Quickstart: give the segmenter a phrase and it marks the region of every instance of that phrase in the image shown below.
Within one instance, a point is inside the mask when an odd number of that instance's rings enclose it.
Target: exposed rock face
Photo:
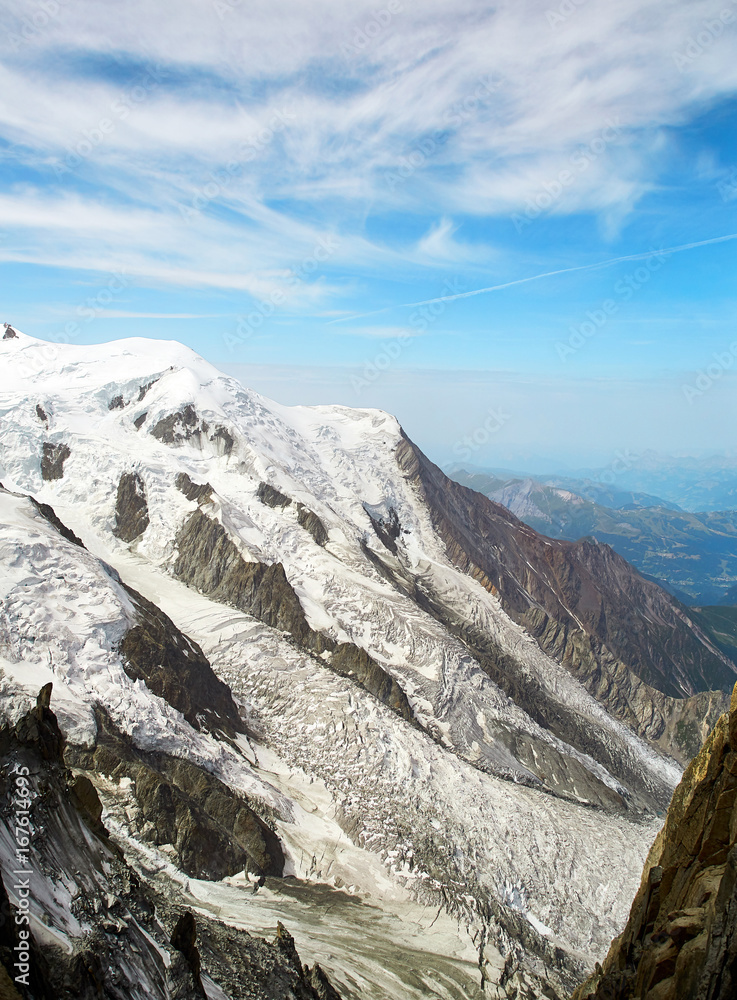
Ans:
[[[328,540],[328,532],[320,518],[312,511],[303,504],[297,503],[297,511],[298,523],[310,533],[317,544],[324,547]]]
[[[153,929],[153,908],[142,898],[133,876],[101,827],[93,829],[77,805],[62,757],[65,740],[49,707],[50,684],[40,693],[37,705],[13,729],[0,728],[0,822],[7,827],[8,842],[15,842],[10,829],[15,817],[15,774],[28,774],[30,821],[34,832],[28,855],[30,913],[54,929],[58,945],[52,935],[41,942],[31,929],[30,989],[21,988],[24,996],[58,1000],[99,997],[140,1000],[150,995],[145,984],[160,975],[161,957],[146,935]],[[69,912],[43,888],[46,880],[60,892],[61,885],[76,887]],[[88,936],[76,938],[68,951],[62,944],[66,932],[79,921],[90,925]],[[3,854],[4,879],[9,889],[18,879],[12,874],[19,865]],[[105,933],[104,924],[117,929],[115,935]],[[17,971],[5,964],[11,978]],[[97,811],[100,807],[89,800],[89,807]],[[103,906],[103,899],[114,901]]]
[[[257,562],[246,562],[221,525],[198,510],[187,520],[177,537],[178,555],[174,568],[175,576],[216,600],[233,605],[276,628],[291,633],[299,643],[309,646],[312,633],[296,594],[288,582],[281,564],[268,565]]]
[[[225,427],[219,425],[214,428],[213,434],[210,437],[210,441],[216,443],[221,453],[227,456],[231,453],[235,442],[233,437]]]
[[[130,588],[125,587],[137,609],[138,624],[127,632],[120,644],[120,653],[124,668],[133,680],[143,680],[152,692],[165,700],[182,714],[193,727],[221,731],[231,736],[244,731],[244,727],[228,686],[217,678],[210,664],[197,644],[188,639],[160,609]]]
[[[176,446],[191,441],[201,447],[203,441],[209,435],[209,441],[215,444],[217,450],[226,456],[231,453],[235,442],[229,431],[221,425],[216,426],[211,435],[208,423],[200,418],[193,405],[188,404],[180,410],[160,419],[150,431],[153,436],[165,444]],[[139,400],[143,398],[149,386],[145,386],[139,396]]]
[[[273,627],[289,633],[301,647],[318,655],[328,650],[332,655],[319,661],[344,676],[349,676],[380,700],[408,720],[413,720],[414,716],[406,695],[394,679],[364,651],[349,643],[337,644],[334,640],[311,629],[298,598],[288,581],[281,563],[269,565],[257,562],[246,562],[222,525],[197,510],[190,516],[177,537],[178,555],[174,568],[174,575],[215,600],[232,605]]]
[[[151,430],[151,434],[163,443],[173,445],[182,443],[200,435],[203,429],[207,430],[207,424],[201,425],[197,412],[190,403],[181,410],[160,419]]]
[[[64,747],[64,739],[56,723],[56,719],[50,709],[50,703],[52,684],[48,683],[41,690],[37,698],[36,706],[18,721],[9,740],[21,746],[29,746],[34,748],[43,760],[56,763],[61,760]]]
[[[43,453],[41,463],[41,472],[43,481],[51,481],[63,478],[64,472],[64,464],[71,454],[70,448],[64,443],[56,444],[45,442],[43,445]]]
[[[17,336],[16,332],[9,324],[5,324],[5,331],[3,335],[3,340],[15,339]]]
[[[46,412],[40,404],[36,404],[36,413],[40,421],[48,426],[48,416]]]
[[[666,822],[647,859],[641,884],[623,934],[614,941],[601,971],[577,991],[575,999],[620,1000],[631,998],[654,1000],[732,1000],[737,994],[737,690],[735,686],[729,713],[722,716],[701,751],[688,767],[670,805]]]
[[[67,761],[91,775],[103,774],[117,782],[124,778],[132,779],[135,799],[140,812],[133,822],[138,836],[157,845],[172,845],[176,850],[179,867],[191,877],[218,880],[245,869],[258,875],[282,876],[284,856],[278,837],[245,800],[216,778],[189,761],[163,753],[140,750],[118,730],[103,710],[97,712],[98,736],[94,749],[70,748],[67,752]]]
[[[191,912],[187,911],[179,917],[171,936],[171,945],[181,955],[182,963],[186,968],[178,970],[173,962],[169,970],[170,985],[174,987],[171,991],[173,996],[184,1000],[184,996],[198,995],[203,998],[206,996],[200,975],[201,963],[199,952],[196,946],[196,922]],[[171,982],[178,979],[178,982]]]
[[[133,420],[133,422],[136,429],[140,429],[143,424],[147,418],[147,411],[145,411]]]
[[[109,401],[108,408],[111,412],[116,409],[123,409],[126,405],[122,395],[118,394]]]
[[[258,487],[257,494],[261,502],[273,508],[283,508],[289,506],[292,502],[291,498],[287,497],[274,487],[264,482],[260,482]]]
[[[373,527],[377,535],[389,551],[396,555],[397,551],[396,541],[400,535],[401,527],[396,510],[390,506],[387,516],[378,516],[373,513],[368,505],[364,504],[364,508],[369,515]]]
[[[79,537],[60,520],[51,506],[47,504],[40,503],[30,496],[29,500],[40,514],[55,527],[64,538],[80,547],[85,548]]]
[[[199,484],[194,482],[187,473],[179,473],[176,478],[176,486],[184,495],[188,500],[197,502],[198,504],[205,503],[211,500],[213,492],[213,488],[209,483]]]
[[[498,597],[507,613],[526,628],[544,650],[565,665],[611,711],[645,736],[660,743],[683,760],[688,760],[696,738],[707,735],[699,729],[706,708],[714,719],[726,702],[718,695],[686,705],[681,700],[712,689],[730,690],[737,676],[737,666],[710,642],[682,606],[656,584],[643,578],[609,547],[585,538],[577,543],[544,538],[500,505],[450,480],[404,437],[396,450],[397,463],[427,501],[435,527],[444,540],[451,560]]]
[[[144,384],[139,387],[139,392],[137,398],[138,402],[142,401],[145,396],[149,390],[158,380],[158,378],[150,381]]]
[[[238,940],[245,933],[209,922],[203,926],[198,923],[199,948],[203,961],[208,964],[212,974],[231,998],[245,997],[262,1000],[340,1000],[340,996],[318,964],[311,968],[302,964],[291,935],[280,922],[273,943],[268,943],[246,935],[248,950]]]
[[[0,856],[3,877],[0,881],[0,996],[6,1000],[201,1000],[206,996],[203,980],[207,974],[212,997],[225,989],[230,1000],[284,1000],[288,995],[304,1000],[341,1000],[321,969],[305,969],[296,953],[205,917],[194,918],[142,880],[127,863],[100,823],[101,805],[91,781],[84,777],[74,778],[61,757],[65,741],[49,705],[50,685],[40,694],[37,705],[14,727],[0,727]],[[14,918],[25,909],[8,897],[17,881],[18,862],[7,846],[15,843],[16,774],[26,775],[32,836],[28,854],[30,926]],[[19,931],[28,932],[28,985],[16,981]],[[124,763],[114,757],[120,746],[110,749],[106,767]],[[38,937],[30,927],[44,925],[49,931]]]
[[[415,721],[413,712],[404,691],[392,676],[382,669],[370,655],[363,650],[350,643],[342,643],[334,646],[334,650],[328,662],[331,669],[342,676],[347,676],[352,678],[384,704],[391,708],[409,722]]]
[[[130,472],[121,475],[118,486],[115,513],[116,523],[113,532],[121,540],[129,543],[141,536],[148,526],[149,518],[145,487],[142,479],[138,473]]]

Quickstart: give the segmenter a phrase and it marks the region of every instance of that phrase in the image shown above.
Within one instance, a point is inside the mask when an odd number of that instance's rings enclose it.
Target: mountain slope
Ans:
[[[1,559],[9,569],[1,594],[3,712],[14,721],[42,682],[55,681],[56,712],[69,741],[68,759],[96,784],[112,833],[145,878],[218,907],[225,920],[252,928],[285,899],[283,874],[296,876],[312,893],[349,889],[381,909],[377,925],[438,969],[438,984],[424,984],[391,953],[391,982],[351,924],[336,955],[334,926],[321,944],[297,905],[291,929],[301,952],[325,967],[344,996],[454,996],[482,973],[500,998],[520,989],[566,991],[621,924],[627,892],[679,776],[679,767],[640,733],[686,757],[678,723],[697,727],[721,708],[723,696],[697,693],[735,670],[676,603],[603,546],[577,546],[542,538],[507,512],[446,479],[404,436],[395,419],[378,411],[328,407],[283,407],[245,389],[180,345],[137,341],[57,351],[21,334],[0,345],[7,375],[0,398]],[[194,838],[180,842],[152,788],[163,787],[193,835],[203,812],[223,845],[218,869]],[[268,878],[257,906],[246,905],[232,866],[242,863],[253,879]],[[175,874],[183,871],[227,881],[200,888]],[[416,947],[421,927],[430,944]]]
[[[496,477],[458,471],[453,473],[454,479],[502,504],[536,530],[555,538],[574,540],[589,536],[609,545],[644,574],[666,582],[671,590],[683,595],[691,603],[719,604],[737,578],[737,511],[689,512],[658,507],[655,497],[651,506],[635,505],[613,508],[575,493],[576,486],[561,488],[530,478],[504,481]]]

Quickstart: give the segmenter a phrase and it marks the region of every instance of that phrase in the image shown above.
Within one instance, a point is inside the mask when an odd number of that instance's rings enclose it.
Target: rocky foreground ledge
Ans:
[[[664,827],[656,839],[644,867],[642,881],[624,931],[613,943],[602,968],[575,992],[573,1000],[672,1000],[733,1000],[737,995],[737,685],[732,694],[730,711],[721,716],[701,751],[691,762],[673,796]]]
[[[0,1000],[224,1000],[284,1000],[341,1000],[320,966],[303,966],[290,933],[279,923],[273,943],[177,907],[156,894],[130,867],[102,824],[102,806],[91,780],[70,770],[64,761],[65,740],[50,705],[52,685],[44,686],[34,707],[14,725],[0,728]]]

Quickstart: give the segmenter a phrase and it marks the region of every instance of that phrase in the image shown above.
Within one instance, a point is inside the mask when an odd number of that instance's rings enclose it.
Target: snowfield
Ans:
[[[330,926],[311,936],[311,896],[291,901],[272,883],[253,898],[236,879],[213,885],[180,878],[164,857],[132,839],[125,820],[125,789],[101,787],[108,824],[137,862],[197,906],[216,908],[222,920],[264,933],[280,918],[294,934],[300,953],[316,956],[341,987],[363,997],[465,996],[477,962],[486,967],[492,997],[508,958],[543,976],[558,947],[566,954],[561,983],[599,960],[624,923],[644,859],[661,821],[591,806],[584,788],[557,795],[513,749],[510,732],[617,792],[627,792],[603,764],[544,730],[488,677],[460,640],[380,572],[370,552],[427,586],[510,655],[550,698],[579,712],[656,787],[674,788],[680,769],[610,716],[560,664],[542,652],[480,584],[451,565],[427,509],[394,461],[401,430],[395,418],[379,411],[329,407],[284,407],[249,391],[179,344],[137,339],[90,347],[53,347],[20,334],[0,343],[0,481],[8,492],[0,493],[0,707],[5,718],[18,718],[44,683],[54,681],[53,707],[70,743],[92,745],[95,738],[94,704],[101,702],[136,745],[187,758],[273,810],[291,874],[323,893],[334,892],[343,934],[330,951]],[[414,726],[271,626],[189,588],[173,577],[178,532],[197,507],[175,484],[181,472],[214,491],[201,511],[221,523],[247,562],[281,563],[313,630],[364,649],[404,690],[420,725]],[[124,672],[117,647],[136,615],[119,578],[156,604],[204,651],[217,675],[230,686],[253,738],[234,747],[189,725],[179,713]],[[390,946],[401,922],[406,948],[421,954],[438,975],[423,982],[383,975],[364,947],[351,984],[350,958],[362,934],[345,895],[370,908],[371,947]],[[149,524],[130,544],[114,535],[119,481],[134,472],[144,483]],[[25,496],[47,504],[82,539],[86,551],[62,537]],[[401,527],[394,554],[387,552],[371,521],[394,516]],[[321,546],[298,521],[298,502],[317,515],[329,535]],[[42,477],[42,463],[68,449],[59,478]],[[272,508],[258,496],[264,482],[293,502]],[[150,432],[186,408],[170,442]]]

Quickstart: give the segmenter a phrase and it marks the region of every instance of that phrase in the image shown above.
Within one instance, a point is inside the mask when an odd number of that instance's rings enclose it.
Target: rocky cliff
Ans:
[[[141,879],[101,823],[102,807],[92,782],[66,768],[65,740],[50,706],[51,684],[42,689],[35,706],[13,726],[0,727],[0,995],[5,1000],[203,1000],[206,996],[238,1000],[341,1000],[320,966],[303,967],[290,933],[278,923],[273,944],[176,906]]]
[[[451,561],[498,597],[505,611],[532,635],[543,650],[564,664],[610,712],[687,764],[727,704],[727,695],[737,677],[737,665],[712,643],[682,605],[652,581],[646,579],[607,545],[585,538],[577,542],[545,538],[502,506],[448,478],[404,436],[396,449],[396,461],[428,505],[435,528],[444,541]]]
[[[737,685],[732,695],[730,711],[720,718],[707,742],[685,772],[673,798],[665,824],[650,852],[625,930],[613,943],[602,968],[575,993],[575,1000],[663,1000],[732,1000],[737,994]]]

